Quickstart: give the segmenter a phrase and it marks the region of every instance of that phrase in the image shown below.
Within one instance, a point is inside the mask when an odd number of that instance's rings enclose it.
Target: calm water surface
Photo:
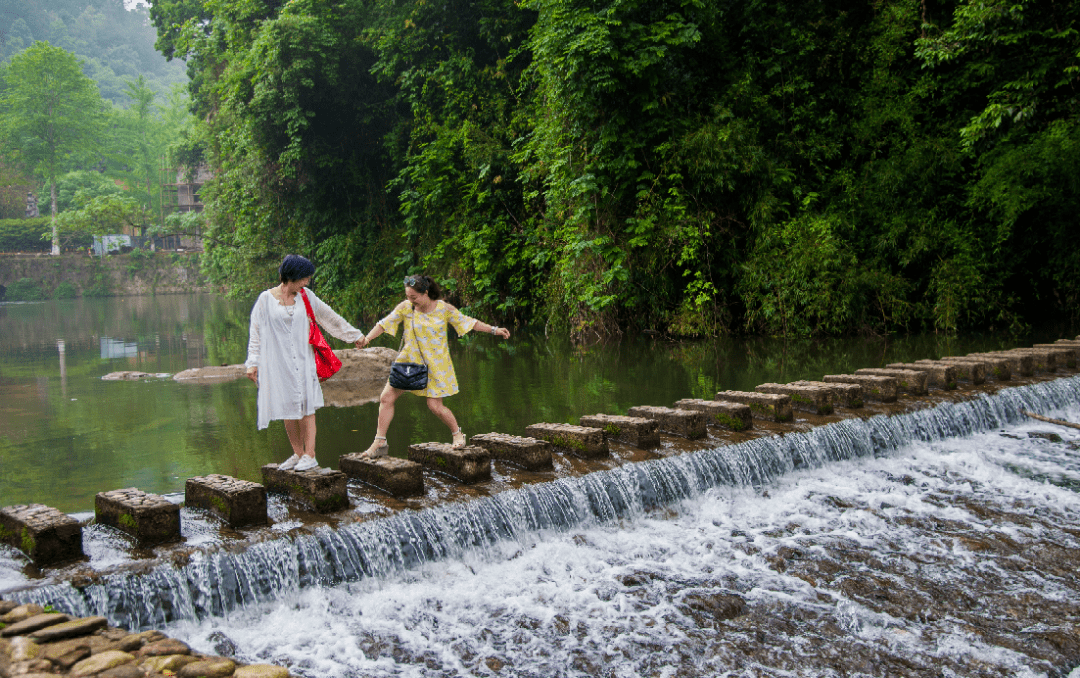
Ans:
[[[280,421],[261,433],[256,430],[255,386],[246,380],[210,385],[179,384],[170,375],[189,368],[242,362],[245,358],[249,304],[210,295],[172,295],[0,304],[0,506],[38,501],[68,512],[91,511],[96,492],[133,486],[156,493],[183,492],[185,478],[217,472],[258,482],[262,464],[283,459],[291,453]],[[446,401],[468,434],[496,431],[519,433],[530,424],[543,421],[576,423],[581,414],[603,413],[621,414],[634,405],[667,405],[686,397],[711,398],[718,389],[752,390],[756,384],[804,379],[888,363],[1021,345],[1073,335],[1061,329],[1017,337],[986,335],[947,339],[930,335],[889,339],[852,339],[819,341],[735,340],[677,343],[658,338],[629,337],[617,342],[581,347],[565,341],[522,332],[506,343],[478,334],[450,342],[462,392]],[[378,405],[371,403],[355,407],[326,407],[318,413],[318,460],[336,469],[338,455],[366,449],[374,432]],[[390,435],[391,453],[403,457],[409,443],[449,440],[449,434],[418,398],[402,397]],[[138,382],[102,381],[101,376],[124,369],[163,375]],[[397,348],[397,339],[383,336],[376,344]]]

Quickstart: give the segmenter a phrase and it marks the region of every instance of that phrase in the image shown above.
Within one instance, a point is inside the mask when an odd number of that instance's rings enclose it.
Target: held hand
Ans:
[[[250,370],[246,372],[246,376],[258,386],[258,367],[255,367]]]
[[[366,347],[368,343],[367,336],[363,336],[355,342],[355,345],[358,349]]]

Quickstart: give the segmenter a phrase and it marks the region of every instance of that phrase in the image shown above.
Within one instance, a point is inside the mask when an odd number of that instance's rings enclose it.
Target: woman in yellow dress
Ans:
[[[427,276],[407,276],[404,281],[406,299],[360,340],[363,347],[385,332],[396,336],[399,327],[403,326],[403,344],[395,361],[399,363],[422,363],[428,366],[428,383],[424,390],[409,392],[427,398],[428,407],[451,431],[453,448],[465,447],[466,439],[453,413],[443,402],[443,398],[457,393],[459,389],[447,342],[447,324],[452,325],[460,336],[474,330],[507,339],[511,336],[509,330],[487,324],[465,315],[455,307],[439,299],[441,292],[434,280]],[[376,435],[372,444],[361,456],[372,458],[386,456],[388,452],[386,433],[394,416],[396,400],[406,391],[392,387],[388,381],[381,394]]]

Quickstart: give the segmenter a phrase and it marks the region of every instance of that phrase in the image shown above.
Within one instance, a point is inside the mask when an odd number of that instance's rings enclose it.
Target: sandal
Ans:
[[[385,436],[376,436],[371,446],[360,455],[361,458],[370,459],[374,459],[388,456],[388,446]],[[379,440],[383,441],[382,444],[378,444]]]
[[[452,434],[453,440],[451,447],[453,449],[460,449],[466,447],[466,436],[460,428]]]

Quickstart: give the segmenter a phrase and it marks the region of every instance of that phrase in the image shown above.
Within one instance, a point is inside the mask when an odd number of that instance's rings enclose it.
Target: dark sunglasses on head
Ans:
[[[414,288],[417,292],[424,293],[428,288],[428,286],[424,280],[418,276],[408,276],[404,278],[405,286]]]

